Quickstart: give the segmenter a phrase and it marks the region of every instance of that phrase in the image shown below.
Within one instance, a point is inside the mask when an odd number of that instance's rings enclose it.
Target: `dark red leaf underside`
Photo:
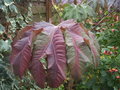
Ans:
[[[75,20],[71,19],[72,20],[67,20],[60,23],[58,26],[65,28],[69,28],[76,24]]]
[[[19,54],[18,52],[17,54],[12,62],[14,63],[12,63],[13,67],[13,68],[15,75],[19,76],[21,78],[28,67],[29,63],[31,59],[31,52],[30,41],[30,37],[25,37],[27,38],[24,38],[18,41],[14,46],[15,49],[18,50]]]
[[[44,88],[45,86],[46,75],[45,70],[42,63],[40,62],[42,58],[44,58],[46,56],[46,52],[48,45],[50,41],[49,39],[49,35],[50,35],[52,30],[54,30],[54,25],[44,22],[39,22],[41,23],[35,23],[34,26],[34,31],[38,30],[42,28],[43,28],[43,32],[42,32],[38,35],[37,35],[36,39],[33,43],[33,50],[32,59],[29,70],[30,70],[31,73],[35,81],[40,88]]]
[[[42,32],[37,36],[35,42],[34,40],[33,48],[33,52],[32,61],[37,60],[39,60],[45,56],[46,56],[46,51],[50,41],[49,34],[51,34],[52,29],[49,33],[45,32],[48,31],[44,29],[44,31]],[[54,30],[54,29],[53,28],[53,30]]]
[[[12,46],[12,51],[10,56],[10,62],[12,64],[12,62],[17,54],[20,52],[14,46],[17,43],[18,40],[22,39],[24,37],[30,36],[31,32],[30,30],[32,29],[32,26],[27,26],[21,30],[20,32],[18,32],[17,36],[13,39],[13,41],[11,45]],[[27,32],[29,32],[29,35],[28,34]],[[27,34],[26,33],[27,33]],[[27,35],[27,36],[26,36]]]
[[[42,58],[44,58],[46,56],[46,52],[48,45],[48,44],[50,41],[48,35],[47,35],[42,32],[42,33],[37,36],[35,41],[34,42],[33,47],[32,62],[31,63],[33,64],[30,64],[30,68],[29,69],[35,81],[39,87],[44,88],[45,84],[46,76],[45,70],[42,63],[40,62]]]
[[[32,61],[32,62],[29,69],[33,77],[36,82],[36,83],[39,87],[44,88],[45,86],[45,80],[46,76],[45,71],[42,64],[39,60],[36,60]]]
[[[13,67],[13,72],[14,70],[15,75],[19,76],[21,79],[23,75],[28,68],[31,58],[32,54],[31,56],[32,50],[31,45],[32,47],[32,41],[34,37],[38,34],[38,31],[40,34],[41,30],[33,31],[31,30],[27,31],[27,29],[25,33],[24,31],[23,37],[20,41],[19,39],[14,45],[13,43],[13,52],[11,57],[12,59],[11,58],[11,63]]]
[[[17,32],[17,36],[13,39],[12,45],[13,45],[19,40],[25,37],[25,33],[28,31],[30,31],[33,27],[34,26],[29,26],[31,25],[27,26],[20,31]]]
[[[66,64],[66,57],[65,44],[64,39],[62,33],[58,28],[56,31],[55,29],[54,36],[53,34],[52,39],[48,49],[49,49],[47,53],[48,53],[48,58],[47,56],[48,64],[48,70],[47,81],[49,86],[53,88],[55,88],[59,86],[63,83],[66,78],[65,72]]]

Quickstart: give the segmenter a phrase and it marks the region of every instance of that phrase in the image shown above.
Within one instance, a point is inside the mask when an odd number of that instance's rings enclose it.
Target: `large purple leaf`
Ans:
[[[32,62],[29,69],[33,77],[36,82],[36,83],[39,87],[44,88],[45,86],[45,81],[46,75],[44,67],[43,69],[43,65],[39,60],[36,60],[32,61]]]
[[[42,32],[41,34],[37,36],[35,42],[34,40],[33,49],[32,59],[31,63],[33,64],[30,64],[30,68],[29,69],[35,81],[39,87],[44,88],[45,87],[45,83],[46,77],[45,68],[44,68],[42,63],[40,62],[42,58],[44,58],[46,55],[46,51],[49,43],[49,39],[48,35],[47,35]]]
[[[88,37],[88,32],[78,24],[74,24],[74,25],[71,26],[73,27],[69,27],[69,28],[65,33],[65,38],[67,46],[67,61],[72,77],[77,80],[78,79],[80,79],[83,73],[86,69],[86,64],[89,63],[96,65],[94,62],[94,61],[98,62],[99,58],[95,58],[95,60],[93,60],[94,54],[96,52],[92,53],[91,52],[93,49],[93,47],[91,51],[91,48],[88,48],[92,46],[88,44],[87,44],[85,40],[83,39],[87,37],[90,41],[89,35]],[[91,45],[95,46],[94,43]],[[94,49],[94,52],[96,50],[98,49]],[[91,39],[93,39],[92,37]]]
[[[74,3],[74,0],[51,0],[54,1],[58,4],[59,3],[65,4],[68,3]],[[79,4],[83,1],[81,0],[76,0],[78,5]]]
[[[52,30],[54,30],[54,25],[44,22],[39,22],[41,23],[35,23],[34,27],[35,27],[34,29],[35,31],[40,29],[42,28],[45,30],[43,31],[38,35],[37,36],[35,40],[33,42],[33,48],[32,59],[29,70],[30,70],[31,73],[36,82],[39,87],[43,88],[45,87],[45,83],[46,77],[45,68],[43,68],[46,67],[43,63],[41,63],[42,58],[45,58],[46,56],[46,51],[50,41],[49,35],[51,34]],[[43,66],[44,65],[44,67]]]
[[[27,32],[31,32],[31,30],[33,27],[29,25],[30,26],[27,26],[20,31],[19,31],[17,35],[13,40],[12,45],[11,43],[12,49],[12,50],[10,58],[10,63],[12,64],[13,61],[15,57],[19,52],[19,50],[17,50],[14,46],[18,40],[23,39],[21,38],[30,36],[31,33],[29,33],[29,36]]]
[[[30,45],[31,45],[30,37],[25,37],[27,38],[24,38],[18,41],[14,46],[15,49],[18,50],[19,53],[15,56],[14,57],[13,64],[12,62],[13,68],[13,72],[14,70],[15,75],[17,75],[21,78],[28,67],[28,65],[31,59],[31,49]]]
[[[67,48],[67,62],[72,76],[75,80],[79,80],[80,79],[82,75],[85,70],[85,67],[86,63],[92,61],[89,59],[93,58],[89,55],[90,53],[90,51],[87,45],[85,44],[84,39],[82,36],[78,36],[78,35],[69,31],[66,31],[65,33],[65,37]],[[84,52],[88,52],[89,53],[84,53]]]
[[[17,33],[17,36],[13,39],[12,46],[12,52],[10,58],[10,62],[11,64],[14,58],[19,52],[15,47],[14,49],[14,46],[18,40],[22,39],[23,38],[28,37],[32,34],[33,34],[34,31],[36,35],[42,31],[44,27],[45,30],[44,31],[48,33],[51,31],[48,31],[48,27],[50,30],[50,26],[51,27],[54,25],[44,22],[39,22],[41,23],[36,23],[33,25],[29,25],[27,26]]]
[[[73,43],[75,51],[75,56],[73,68],[72,67],[71,73],[75,80],[76,80],[80,79],[82,75],[86,68],[87,67],[85,67],[87,63],[91,63],[92,61],[91,62],[92,58],[92,55],[90,51],[88,46],[86,44],[83,37],[81,36],[74,35],[72,32],[71,36],[73,40]],[[88,51],[88,55],[87,53]]]
[[[30,33],[27,29],[26,32],[24,32],[22,39],[21,39],[17,41],[16,40],[16,44],[15,42],[12,47],[13,47],[13,51],[11,57],[12,58],[11,63],[13,67],[13,72],[14,70],[15,75],[19,76],[21,79],[23,75],[28,68],[31,58],[32,54],[31,56],[32,52],[32,47],[31,49],[32,45],[32,42],[36,35],[40,33],[42,29],[36,31],[32,31],[31,29]]]
[[[92,58],[92,62],[96,67],[98,65],[99,59],[99,50],[98,52],[99,46],[96,46],[95,43],[96,40],[95,40],[93,36],[94,34],[92,32],[88,31],[84,28],[83,27],[82,25],[78,24],[77,24],[72,27],[71,28],[71,32],[72,32],[83,37],[86,44],[89,46],[92,53],[93,59]],[[96,43],[98,45],[97,42]],[[97,49],[97,47],[98,47],[98,48]]]
[[[65,44],[63,36],[61,31],[59,30],[61,29],[56,29],[53,34],[51,38],[51,41],[47,51],[48,57],[47,55],[48,65],[48,70],[47,81],[49,86],[53,88],[55,88],[59,86],[63,83],[66,78],[65,72],[66,66],[66,55]]]
[[[66,29],[67,27],[67,29],[71,27],[76,24],[76,21],[72,19],[64,21],[62,21],[58,26]]]
[[[46,57],[46,52],[48,45],[50,41],[50,39],[49,35],[51,35],[51,34],[54,29],[54,25],[44,22],[39,22],[41,23],[37,23],[33,26],[35,26],[34,30],[38,30],[42,28],[45,29],[38,35],[37,36],[33,44],[33,51],[32,62],[34,60],[38,60],[44,57],[45,55]]]
[[[95,35],[91,32],[87,30],[86,31],[86,27],[85,29],[83,25],[78,25],[80,24],[76,25],[76,27],[77,31],[72,31],[80,35],[83,35],[81,36],[85,39],[84,40],[88,46],[89,46],[92,53],[93,59],[92,60],[92,64],[93,62],[94,66],[98,66],[100,54],[99,56],[99,50],[100,48],[98,43],[96,39],[95,40]],[[80,32],[81,32],[81,33],[80,34]]]
[[[43,21],[44,22],[38,22],[34,24],[34,30],[38,30],[42,28],[44,28],[45,31],[48,31],[49,34],[51,30],[54,29],[54,25]]]
[[[26,33],[24,32],[30,31],[33,27],[34,26],[29,25],[27,26],[20,31],[18,31],[17,35],[13,40],[12,46],[14,44],[19,40],[25,37],[27,37],[29,35],[26,36]]]

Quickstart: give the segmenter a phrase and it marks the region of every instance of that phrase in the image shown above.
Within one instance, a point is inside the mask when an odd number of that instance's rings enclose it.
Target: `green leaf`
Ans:
[[[118,90],[115,86],[114,89],[114,90]]]
[[[40,61],[43,63],[46,63],[46,61],[43,57]]]
[[[2,0],[0,0],[0,4],[2,4]]]
[[[107,82],[108,86],[111,86],[109,87],[113,86],[113,84],[114,82],[110,80]]]
[[[2,9],[3,10],[5,6],[1,4],[0,5],[0,9]]]
[[[0,4],[0,8],[3,12],[7,13],[7,7],[4,5]]]
[[[99,90],[99,86],[94,85],[92,88],[92,90]]]
[[[88,81],[86,85],[90,88],[91,86],[95,85],[96,81],[96,77],[93,77],[92,79]]]
[[[78,21],[79,22],[83,21],[89,17],[87,16],[95,16],[95,13],[93,9],[91,9],[93,8],[86,4],[82,4],[80,5],[70,5],[66,6],[66,8],[64,10],[63,19],[66,19],[64,20],[69,19],[74,19]]]
[[[100,2],[102,7],[104,8],[105,4],[105,0],[101,0],[101,2]]]
[[[4,34],[3,33],[5,29],[5,28],[1,23],[0,26],[0,34]]]
[[[12,27],[16,27],[16,22],[14,18],[10,18],[9,21],[10,22]]]
[[[1,57],[0,59],[0,63],[2,61]]]
[[[120,54],[115,58],[119,60],[120,58]]]
[[[105,71],[101,71],[101,75],[104,76],[108,75],[107,74]]]
[[[95,16],[95,12],[94,12],[93,8],[88,5],[86,5],[86,9],[85,7],[87,13],[88,13],[89,16]]]
[[[17,7],[16,6],[12,4],[12,5],[9,6],[10,11],[13,12],[18,13]]]
[[[13,0],[3,0],[5,5],[8,6],[9,6],[14,3]]]
[[[2,53],[0,53],[0,59],[4,58],[4,57]]]
[[[5,40],[0,40],[0,51],[6,51],[10,49],[10,42],[8,40],[4,41]]]

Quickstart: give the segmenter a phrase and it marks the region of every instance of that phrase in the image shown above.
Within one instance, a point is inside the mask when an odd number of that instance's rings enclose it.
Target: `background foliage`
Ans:
[[[10,46],[13,37],[15,36],[15,32],[16,32],[20,29],[24,27],[31,19],[32,14],[31,9],[31,4],[27,2],[26,2],[23,0],[0,0],[0,90],[13,90],[26,89],[30,88],[35,87],[34,83],[31,83],[33,82],[28,79],[30,78],[24,78],[21,82],[17,80],[13,74],[11,72],[9,62],[9,57],[11,49],[11,44]],[[23,88],[23,84],[25,85]]]

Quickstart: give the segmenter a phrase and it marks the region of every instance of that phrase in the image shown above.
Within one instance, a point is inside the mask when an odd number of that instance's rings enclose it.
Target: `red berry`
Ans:
[[[114,24],[111,25],[114,26]]]
[[[119,70],[114,68],[112,70],[113,72],[117,72]]]
[[[117,69],[113,68],[112,71],[116,70]]]
[[[120,79],[120,76],[116,76],[117,79]]]
[[[118,69],[112,68],[114,69],[110,69],[109,72],[118,72]]]
[[[118,72],[117,68],[115,71],[116,72]]]
[[[113,54],[111,51],[110,54]]]
[[[114,46],[113,45],[112,49],[117,50],[119,48]]]
[[[110,68],[109,72],[113,72]]]
[[[111,55],[112,53],[112,52],[105,50],[103,53],[106,55]]]
[[[115,29],[110,30],[113,32],[115,32]]]
[[[107,55],[107,51],[106,50],[103,52],[106,56]]]

